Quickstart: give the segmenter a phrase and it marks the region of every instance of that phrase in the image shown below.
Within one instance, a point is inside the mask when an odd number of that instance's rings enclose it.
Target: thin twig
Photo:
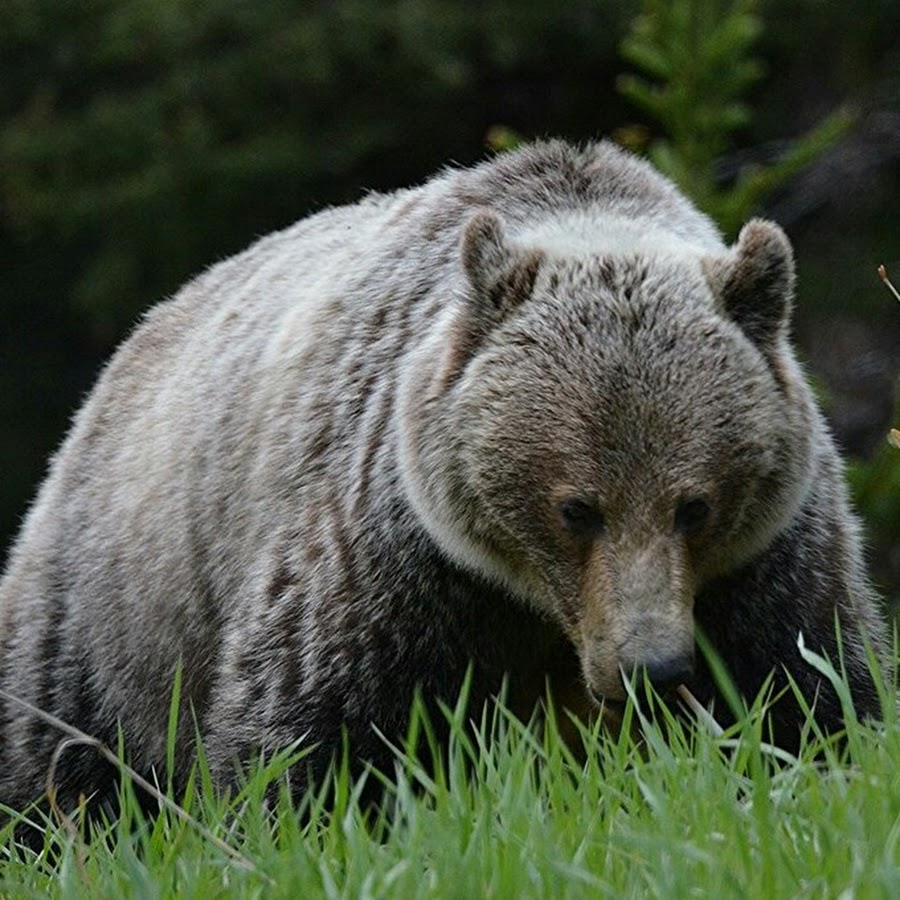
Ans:
[[[878,275],[882,281],[900,303],[900,294],[888,277],[886,269],[884,265],[880,265],[877,270]]]
[[[60,757],[67,748],[77,744],[93,747],[100,756],[122,772],[127,774],[135,784],[152,796],[178,818],[189,825],[241,867],[261,875],[273,885],[273,880],[249,859],[213,833],[181,807],[162,793],[151,783],[123,761],[102,742],[55,716],[0,688],[0,697],[21,706],[37,717],[68,736],[58,744],[52,758],[48,773],[48,799],[55,812],[62,814],[55,800],[55,771]],[[75,827],[71,819],[61,814],[61,819],[67,830]]]
[[[877,271],[879,277],[896,299],[900,302],[900,294],[888,277],[885,265],[879,265]],[[900,430],[896,429],[891,429],[888,438],[888,442],[897,449],[900,449]]]

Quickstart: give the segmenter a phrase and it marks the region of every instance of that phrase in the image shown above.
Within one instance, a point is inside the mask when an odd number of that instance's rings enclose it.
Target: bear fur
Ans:
[[[227,783],[237,762],[298,742],[315,747],[307,763],[320,776],[346,732],[354,757],[390,767],[389,739],[402,736],[415,691],[453,703],[471,664],[471,704],[482,703],[508,678],[510,703],[527,715],[550,682],[558,698],[581,716],[625,698],[621,672],[644,670],[662,689],[684,681],[704,703],[716,693],[694,639],[698,624],[746,697],[753,698],[771,673],[776,691],[794,678],[826,731],[842,727],[838,698],[798,653],[797,638],[844,664],[860,714],[879,714],[865,650],[885,656],[885,625],[863,569],[857,523],[850,511],[837,452],[788,341],[794,274],[791,246],[776,224],[751,220],[728,249],[710,221],[649,166],[604,142],[580,148],[548,141],[438,176],[424,185],[318,213],[207,271],[149,314],[114,356],[76,419],[23,526],[0,586],[0,687],[115,747],[119,727],[132,765],[143,772],[164,768],[170,695],[177,666],[182,672],[182,731],[176,775],[191,765],[195,716],[214,775]],[[59,732],[5,697],[0,703],[0,801],[20,806],[41,793]],[[55,771],[61,799],[102,789],[108,776],[92,752],[64,752]],[[773,707],[773,737],[787,747],[796,744],[802,715],[790,695]]]

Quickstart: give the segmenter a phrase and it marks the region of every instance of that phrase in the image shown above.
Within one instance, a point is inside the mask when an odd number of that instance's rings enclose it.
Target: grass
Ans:
[[[288,753],[254,767],[238,795],[228,798],[216,793],[201,757],[184,795],[171,798],[241,857],[229,855],[198,828],[165,808],[151,820],[142,814],[127,776],[122,780],[122,813],[115,822],[96,821],[90,826],[46,822],[44,849],[37,853],[14,845],[10,826],[0,833],[0,897],[460,897],[560,897],[859,898],[900,896],[900,729],[891,699],[882,725],[859,724],[851,714],[843,740],[824,739],[810,723],[799,755],[778,754],[761,739],[766,706],[760,700],[738,724],[717,736],[701,725],[683,724],[661,708],[652,724],[630,703],[625,716],[642,725],[642,740],[626,726],[618,737],[582,728],[586,759],[581,761],[562,743],[552,722],[543,731],[523,725],[497,704],[471,725],[462,705],[446,712],[453,732],[449,748],[432,748],[429,766],[400,749],[383,812],[364,814],[357,799],[364,783],[352,781],[343,766],[331,777],[331,791],[310,794],[295,808],[284,786],[272,809],[263,800],[272,782],[285,786]],[[839,678],[824,661],[815,658],[830,678]],[[415,710],[416,727],[428,728]]]

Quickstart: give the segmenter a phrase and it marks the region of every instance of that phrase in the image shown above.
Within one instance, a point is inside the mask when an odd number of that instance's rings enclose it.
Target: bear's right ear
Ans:
[[[544,255],[538,250],[526,250],[507,244],[499,217],[492,210],[482,209],[475,213],[464,228],[460,248],[462,264],[469,286],[457,333],[457,360],[461,362],[474,354],[486,336],[530,296]]]
[[[530,296],[544,256],[540,251],[517,248],[506,243],[500,219],[493,211],[483,209],[476,212],[464,227],[460,247],[462,268],[468,282],[460,312],[454,326],[453,338],[442,381],[445,386],[458,377],[483,344],[487,336]]]
[[[462,264],[471,287],[468,296],[466,313],[475,331],[480,331],[482,335],[501,322],[530,296],[543,256],[539,251],[529,251],[511,247],[506,243],[500,219],[490,210],[480,210],[474,214],[464,228],[461,244]]]

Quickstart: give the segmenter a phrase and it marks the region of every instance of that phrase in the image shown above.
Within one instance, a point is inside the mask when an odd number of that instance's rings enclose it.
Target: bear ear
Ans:
[[[720,301],[724,313],[731,319],[763,350],[769,350],[787,330],[792,310],[795,275],[792,247],[788,239],[780,227],[769,221],[757,219],[749,222],[742,228],[737,241],[725,257],[707,261],[706,270],[707,278],[714,293]]]
[[[501,222],[496,214],[488,210],[480,210],[473,215],[464,228],[461,245],[462,264],[471,286],[469,305],[470,316],[488,328],[500,322],[530,296],[543,257],[539,251],[529,251],[511,247],[506,243]]]
[[[483,344],[487,336],[531,295],[538,272],[544,257],[540,251],[517,248],[506,243],[500,218],[493,212],[482,208],[474,214],[464,227],[460,247],[462,265],[468,284],[461,310],[454,327],[454,335],[444,376],[446,384],[458,377]]]

